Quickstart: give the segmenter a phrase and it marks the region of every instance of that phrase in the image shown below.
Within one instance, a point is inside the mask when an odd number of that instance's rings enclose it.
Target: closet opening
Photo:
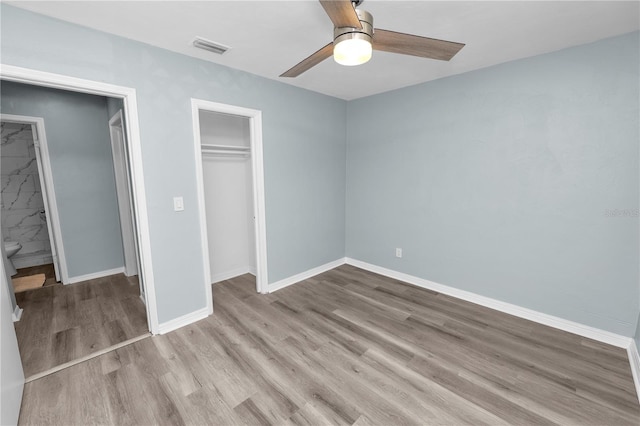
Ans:
[[[192,106],[198,187],[198,196],[205,282],[210,312],[214,312],[211,285],[246,274],[254,275],[257,293],[268,293],[264,194],[261,117],[261,111],[193,99]]]

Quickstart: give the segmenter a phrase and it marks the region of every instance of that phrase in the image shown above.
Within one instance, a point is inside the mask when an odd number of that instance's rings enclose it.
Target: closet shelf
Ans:
[[[236,146],[223,145],[201,144],[202,155],[227,156],[231,156],[246,157],[250,155],[250,147]]]
[[[211,151],[209,150],[217,151],[240,152],[250,152],[250,147],[239,146],[219,145],[206,144],[202,144],[200,148],[204,151]]]

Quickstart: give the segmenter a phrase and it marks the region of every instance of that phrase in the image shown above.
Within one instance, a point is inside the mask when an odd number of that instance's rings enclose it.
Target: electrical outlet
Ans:
[[[402,258],[402,248],[396,248],[395,251],[395,256],[398,258]]]

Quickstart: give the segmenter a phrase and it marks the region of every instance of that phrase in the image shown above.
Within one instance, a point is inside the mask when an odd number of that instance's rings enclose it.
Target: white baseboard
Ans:
[[[37,266],[53,263],[53,259],[50,254],[46,255],[35,253],[33,254],[29,254],[16,257],[17,256],[12,257],[12,262],[15,268],[18,269]]]
[[[205,307],[201,309],[182,316],[172,320],[166,322],[159,325],[158,334],[165,334],[172,331],[190,324],[203,319],[210,315],[208,307]]]
[[[417,286],[441,293],[512,315],[572,333],[621,348],[627,349],[632,342],[631,338],[561,318],[546,314],[530,309],[511,304],[463,290],[458,289],[410,275],[374,265],[351,258],[346,258],[347,264]]]
[[[124,267],[120,267],[112,269],[109,270],[101,271],[89,274],[78,276],[73,277],[69,277],[68,282],[63,284],[72,284],[93,279],[100,278],[121,273],[124,273]]]
[[[20,321],[23,311],[23,309],[18,306],[16,306],[13,313],[12,314],[13,322],[17,322]]]
[[[268,285],[268,289],[270,293],[281,289],[291,285],[310,278],[314,276],[332,269],[344,264],[345,262],[345,258],[341,258],[336,260],[320,266],[311,269]]]
[[[633,339],[627,350],[636,391],[636,395],[640,403],[640,355],[636,344]]]
[[[211,280],[213,284],[233,278],[242,275],[249,273],[255,276],[256,274],[256,270],[254,267],[247,266],[243,267],[237,268],[236,269],[225,272],[212,275]]]

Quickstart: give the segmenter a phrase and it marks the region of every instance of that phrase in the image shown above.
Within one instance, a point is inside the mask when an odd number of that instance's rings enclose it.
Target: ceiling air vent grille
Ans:
[[[225,53],[230,47],[217,43],[211,41],[197,36],[193,42],[193,46],[202,49],[213,52],[220,55]]]

